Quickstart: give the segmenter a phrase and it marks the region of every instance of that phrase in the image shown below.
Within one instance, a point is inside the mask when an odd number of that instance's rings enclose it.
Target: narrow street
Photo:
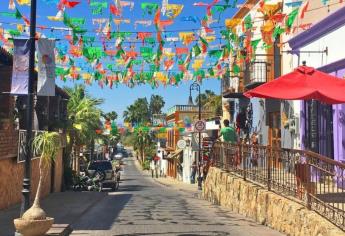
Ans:
[[[95,235],[99,236],[126,235],[225,235],[252,236],[257,235],[272,236],[283,235],[267,227],[258,224],[251,220],[213,205],[206,201],[198,199],[191,193],[174,190],[157,183],[152,180],[150,176],[144,175],[137,169],[133,158],[128,158],[125,162],[125,167],[119,191],[115,192],[111,192],[95,205],[91,208],[78,220],[72,226],[74,230],[72,235]]]

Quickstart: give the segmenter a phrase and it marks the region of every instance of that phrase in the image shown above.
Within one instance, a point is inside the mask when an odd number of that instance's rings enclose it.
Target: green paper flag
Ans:
[[[274,39],[278,37],[283,33],[285,32],[285,30],[279,26],[276,26],[272,35],[272,36]]]
[[[150,3],[144,2],[146,3],[141,3],[141,9],[145,12],[143,13],[147,13],[151,15],[155,12],[156,12],[159,6],[157,3]]]
[[[259,39],[251,41],[251,46],[253,47],[254,51],[255,52],[259,43],[260,43],[261,39]]]
[[[201,54],[201,50],[199,46],[197,45],[199,44],[195,44],[193,47],[193,52],[195,57],[196,57]]]
[[[214,76],[215,75],[214,72],[213,68],[209,68],[208,71],[208,72],[210,76]]]
[[[70,18],[70,22],[74,25],[84,25],[85,23],[85,18]]]
[[[239,74],[241,69],[240,68],[237,64],[233,64],[232,70],[235,75],[238,75]]]
[[[12,29],[8,30],[9,34],[13,37],[20,36],[21,34],[21,32],[15,29]]]
[[[17,19],[21,19],[22,17],[22,15],[16,7],[15,19],[16,18]]]
[[[251,15],[249,14],[245,17],[244,22],[245,30],[249,30],[251,29],[253,25]]]
[[[297,8],[293,10],[288,16],[286,23],[286,27],[290,29],[292,26],[298,14],[299,8]]]
[[[215,49],[217,50],[210,50],[208,53],[208,54],[210,57],[214,57],[218,59],[222,56],[223,52],[223,50]]]

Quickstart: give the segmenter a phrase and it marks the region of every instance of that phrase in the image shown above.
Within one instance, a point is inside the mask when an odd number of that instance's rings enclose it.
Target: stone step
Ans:
[[[67,236],[71,234],[73,230],[72,229],[69,224],[53,224],[49,231],[44,235],[47,236]]]

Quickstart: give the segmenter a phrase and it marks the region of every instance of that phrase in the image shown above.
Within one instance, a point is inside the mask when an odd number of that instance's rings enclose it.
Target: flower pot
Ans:
[[[54,218],[50,218],[48,217],[44,220],[27,220],[20,218],[14,219],[14,223],[16,230],[24,236],[43,236],[51,227],[54,221]]]

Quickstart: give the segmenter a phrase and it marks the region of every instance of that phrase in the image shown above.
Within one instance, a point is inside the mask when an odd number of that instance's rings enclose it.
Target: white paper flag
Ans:
[[[55,41],[43,38],[38,40],[37,46],[38,62],[38,73],[37,96],[55,96],[55,55],[54,56]]]

